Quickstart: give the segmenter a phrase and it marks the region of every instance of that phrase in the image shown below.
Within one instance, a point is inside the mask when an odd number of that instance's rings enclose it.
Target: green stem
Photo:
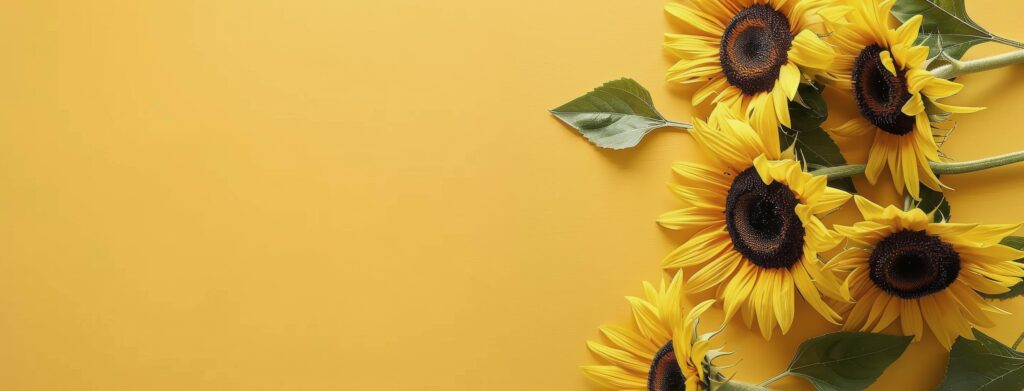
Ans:
[[[960,162],[928,162],[934,174],[949,175],[974,172],[1024,161],[1024,150],[1012,153],[970,161]],[[844,178],[865,173],[866,166],[862,164],[856,164],[852,165],[848,165],[824,168],[810,172],[816,175],[826,175],[829,180]]]
[[[975,60],[963,61],[947,58],[948,64],[936,68],[931,70],[932,74],[939,78],[946,79],[951,79],[960,75],[984,71],[1024,62],[1024,50],[996,55]]]
[[[759,385],[755,385],[737,381],[735,380],[730,380],[727,382],[729,391],[774,391],[773,389],[769,388]]]
[[[693,128],[692,124],[681,122],[666,120],[666,126],[669,127],[673,127],[683,129],[691,129]]]
[[[762,387],[766,387],[766,386],[779,380],[789,375],[789,374],[788,370],[784,372],[780,373],[769,379],[759,384],[758,386]]]
[[[1021,344],[1022,340],[1024,340],[1024,333],[1022,333],[1016,340],[1012,347],[1013,350],[1017,350],[1019,345]]]

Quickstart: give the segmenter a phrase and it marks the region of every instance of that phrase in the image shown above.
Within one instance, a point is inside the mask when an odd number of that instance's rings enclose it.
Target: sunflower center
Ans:
[[[753,263],[764,268],[789,268],[802,258],[805,232],[801,221],[794,210],[799,202],[791,190],[784,184],[776,182],[766,186],[753,166],[737,175],[727,195],[725,211],[726,217],[726,227],[736,250]]]
[[[681,369],[675,356],[672,342],[671,340],[660,349],[653,360],[648,376],[648,391],[683,391],[686,389],[685,384],[685,378],[682,373]]]
[[[854,64],[852,74],[854,96],[861,114],[871,123],[882,130],[895,135],[903,135],[912,131],[916,118],[907,115],[902,112],[902,108],[911,97],[904,72],[897,69],[897,74],[893,74],[886,69],[881,60],[880,55],[884,50],[876,44],[863,49]]]
[[[929,235],[923,231],[914,231],[904,230],[895,233],[879,241],[869,259],[871,280],[878,287],[891,295],[906,299],[913,299],[936,293],[943,290],[955,281],[960,271],[960,257],[950,244],[944,242],[936,236]]]
[[[786,16],[765,4],[756,4],[737,13],[724,31],[720,51],[720,62],[727,81],[747,95],[770,91],[778,78],[781,67],[787,63],[789,51],[792,45],[792,39],[789,22]]]

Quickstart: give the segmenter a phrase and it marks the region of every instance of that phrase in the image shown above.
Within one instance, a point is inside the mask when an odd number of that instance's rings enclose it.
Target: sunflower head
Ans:
[[[941,190],[941,184],[930,168],[928,161],[937,161],[939,157],[929,117],[936,114],[973,112],[981,109],[948,105],[937,100],[957,94],[963,85],[933,76],[925,67],[929,48],[914,45],[922,20],[919,14],[897,28],[890,27],[890,11],[896,0],[836,0],[840,5],[835,8],[846,11],[828,14],[826,21],[833,33],[829,39],[836,47],[836,56],[825,78],[832,84],[849,93],[856,103],[860,116],[830,130],[835,134],[847,137],[869,137],[872,142],[866,173],[867,179],[874,185],[885,166],[888,166],[895,185],[900,192],[905,188],[915,199],[919,199],[919,183],[936,190]]]
[[[848,273],[845,283],[856,302],[852,307],[844,328],[880,332],[898,319],[904,335],[913,335],[920,340],[925,323],[948,350],[958,335],[972,340],[971,327],[990,327],[994,325],[988,314],[1005,312],[983,301],[978,292],[996,294],[1005,292],[1024,277],[1024,268],[1014,260],[1024,257],[1024,252],[999,244],[1001,240],[1019,229],[1022,225],[997,225],[934,223],[931,217],[919,209],[904,211],[892,206],[883,208],[858,195],[855,200],[865,220],[850,226],[837,226],[838,233],[849,239],[850,247],[834,257],[827,265],[826,269]]]
[[[682,273],[677,273],[668,283],[663,279],[659,287],[644,282],[645,298],[627,297],[632,307],[637,329],[618,326],[601,326],[600,331],[611,344],[588,341],[588,349],[608,364],[582,367],[585,374],[596,383],[610,389],[645,389],[651,391],[709,390],[712,382],[721,382],[725,379],[713,362],[716,358],[729,354],[710,347],[710,339],[722,330],[700,335],[697,331],[700,316],[714,303],[713,299],[694,306],[684,317],[680,300],[682,293]]]
[[[817,254],[834,248],[842,239],[824,226],[818,215],[836,209],[849,199],[849,194],[827,186],[826,178],[805,173],[798,162],[788,159],[771,161],[769,154],[782,155],[779,151],[769,149],[751,126],[722,105],[718,105],[707,122],[696,120],[692,135],[714,164],[676,163],[674,168],[682,184],[669,187],[686,205],[681,209],[663,214],[657,221],[664,227],[695,232],[689,240],[666,257],[662,266],[667,269],[702,266],[689,280],[686,289],[695,292],[717,287],[728,319],[740,311],[749,325],[756,318],[763,336],[769,339],[777,326],[785,334],[792,324],[797,293],[829,321],[839,322],[839,315],[823,301],[822,294],[841,300],[849,299],[836,276],[822,271]]]
[[[698,105],[705,101],[724,104],[754,121],[769,149],[779,149],[777,125],[791,126],[788,102],[794,99],[800,82],[823,73],[833,60],[834,51],[810,27],[820,24],[819,12],[826,12],[827,0],[684,0],[667,4],[665,10],[687,27],[688,34],[667,34],[665,48],[680,59],[668,72],[668,80],[677,82],[702,84],[693,96],[693,104]],[[779,156],[769,155],[773,160]]]

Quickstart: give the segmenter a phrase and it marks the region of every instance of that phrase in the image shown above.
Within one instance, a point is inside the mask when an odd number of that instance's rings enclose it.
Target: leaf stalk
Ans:
[[[666,120],[666,125],[667,127],[671,127],[683,129],[692,129],[693,125],[689,123],[679,122],[668,120]]]
[[[769,379],[759,384],[758,386],[763,387],[765,387],[770,384],[782,379],[783,378],[789,375],[790,373],[789,371],[785,371],[781,373],[780,373]]]

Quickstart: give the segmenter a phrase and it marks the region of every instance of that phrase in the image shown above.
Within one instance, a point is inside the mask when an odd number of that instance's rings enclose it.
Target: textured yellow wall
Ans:
[[[664,84],[662,74],[671,61],[661,52],[662,33],[671,28],[658,1],[353,1],[349,0],[91,1],[37,1],[8,3],[0,14],[0,309],[0,390],[590,390],[576,367],[593,359],[583,345],[598,325],[630,319],[623,295],[640,293],[640,281],[659,278],[658,260],[683,239],[655,226],[655,216],[678,205],[662,184],[671,179],[669,164],[680,159],[700,159],[689,136],[668,130],[652,135],[637,149],[614,153],[595,149],[545,111],[607,80],[629,75],[649,88],[662,112],[678,120],[689,120],[688,90]],[[962,160],[1024,148],[1020,122],[1024,68],[964,76],[965,92],[950,102],[989,106],[985,112],[959,117],[959,128],[945,150]],[[1024,222],[1020,201],[1024,166],[949,179],[955,221]],[[830,328],[803,304],[792,333],[767,343],[736,320],[721,339],[740,359],[738,379],[759,382],[785,366],[798,343]],[[873,389],[929,390],[940,380],[946,355],[932,339],[914,344]],[[981,0],[970,3],[975,18],[996,33],[1024,39],[1024,2]],[[1009,342],[1024,326],[1008,316],[989,334]],[[1024,314],[1024,299],[1006,303],[1006,308]],[[777,383],[786,389],[807,387],[799,379]],[[853,146],[847,158],[864,159],[864,150]],[[984,46],[968,57],[1007,49]],[[832,221],[853,216],[848,209]]]

